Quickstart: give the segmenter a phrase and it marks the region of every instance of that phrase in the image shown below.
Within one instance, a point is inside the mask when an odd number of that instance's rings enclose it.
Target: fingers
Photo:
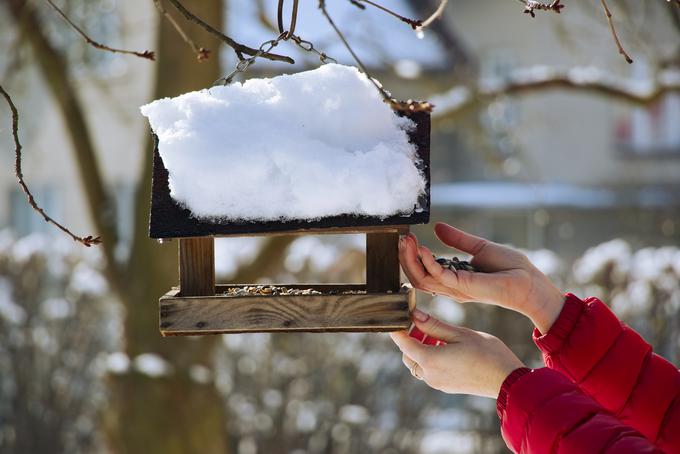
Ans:
[[[415,240],[410,236],[406,236],[401,239],[399,246],[399,256],[402,267],[410,282],[416,287],[423,281],[427,274],[422,264],[418,259],[418,253]]]
[[[458,280],[456,272],[443,268],[434,258],[430,250],[424,246],[420,246],[419,249],[422,265],[427,273],[440,283],[448,287],[456,287],[458,284]]]
[[[405,366],[410,370],[412,370],[414,364],[418,364],[416,362],[405,354],[402,354],[402,361]]]
[[[424,379],[423,375],[424,373],[422,366],[412,359],[405,354],[402,354],[402,360],[403,364],[407,367],[411,374],[416,378],[420,380]]]
[[[449,246],[460,250],[474,256],[480,252],[490,241],[470,234],[444,223],[436,223],[434,230],[436,235],[440,241]]]
[[[474,294],[478,289],[475,288],[478,281],[476,278],[477,273],[474,273],[462,270],[452,270],[443,268],[434,258],[431,252],[426,247],[422,246],[419,248],[422,263],[428,275],[437,283],[449,289],[452,294],[458,294],[458,299],[462,301],[460,296],[471,293]]]
[[[422,344],[416,340],[410,337],[403,331],[389,333],[392,339],[402,352],[405,355],[422,365],[425,359],[428,355],[428,350],[430,347]]]
[[[447,343],[454,343],[460,335],[460,328],[447,324],[418,309],[413,310],[414,321],[417,328],[429,336],[443,341]]]

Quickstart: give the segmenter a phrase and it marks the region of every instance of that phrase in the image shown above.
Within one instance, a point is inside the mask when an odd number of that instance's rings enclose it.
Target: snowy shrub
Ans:
[[[102,448],[99,433],[99,411],[106,399],[106,390],[103,378],[107,353],[115,348],[120,337],[119,316],[107,299],[108,285],[97,268],[96,251],[86,250],[71,243],[37,235],[28,236],[17,241],[7,231],[0,234],[0,371],[0,453],[79,453],[92,452]]]
[[[295,452],[305,453],[404,452],[442,453],[436,448],[435,435],[444,430],[456,432],[453,440],[462,444],[457,452],[495,452],[502,442],[498,437],[493,402],[485,398],[468,408],[466,398],[438,393],[412,377],[401,361],[401,354],[386,334],[254,334],[223,337],[223,348],[217,358],[217,385],[225,397],[233,450],[238,453]]]
[[[574,264],[572,281],[575,292],[582,296],[590,295],[599,297],[608,304],[621,319],[640,333],[646,340],[652,344],[656,352],[677,364],[680,360],[680,269],[680,248],[669,246],[654,248],[649,247],[634,251],[624,240],[616,239],[590,249]]]
[[[215,360],[215,382],[224,397],[232,449],[237,453],[297,452],[302,453],[406,452],[431,453],[441,452],[443,435],[454,433],[459,452],[496,452],[503,446],[492,400],[447,395],[432,390],[422,382],[414,379],[402,364],[401,354],[386,334],[309,334],[259,334],[225,335]],[[360,282],[364,279],[365,240],[362,235],[302,236],[289,245],[280,275],[269,277],[280,282]],[[454,322],[463,322],[464,312],[459,304],[442,300],[428,308]]]

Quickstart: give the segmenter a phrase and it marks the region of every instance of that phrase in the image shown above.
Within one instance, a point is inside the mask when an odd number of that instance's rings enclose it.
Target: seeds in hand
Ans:
[[[474,272],[477,271],[468,261],[464,261],[460,260],[455,256],[450,259],[442,257],[437,257],[433,254],[435,261],[440,264],[443,268],[448,269],[452,271],[459,270]]]

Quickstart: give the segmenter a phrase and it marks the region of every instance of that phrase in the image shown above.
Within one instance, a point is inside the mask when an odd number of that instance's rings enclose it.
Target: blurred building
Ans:
[[[481,131],[471,132],[453,122],[441,124],[434,146],[433,218],[446,220],[494,239],[533,249],[547,247],[571,259],[591,245],[621,236],[636,244],[676,244],[680,238],[680,94],[674,93],[647,107],[638,107],[591,93],[552,91],[509,98],[500,98],[479,111]],[[557,68],[581,67],[585,77],[603,77],[599,71],[626,80],[626,86],[644,93],[665,57],[674,55],[677,32],[666,8],[635,7],[618,13],[616,20],[620,36],[636,63],[627,65],[617,51],[601,11],[593,5],[568,5],[561,15],[543,14],[532,19],[512,2],[487,3],[460,1],[447,10],[448,17],[472,55],[478,56],[479,78],[499,82],[517,70],[542,65]],[[655,24],[655,31],[642,39],[634,19],[642,17]]]

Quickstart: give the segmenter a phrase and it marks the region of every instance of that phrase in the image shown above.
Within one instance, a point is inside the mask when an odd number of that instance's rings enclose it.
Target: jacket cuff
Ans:
[[[573,330],[586,305],[583,301],[571,293],[565,294],[565,303],[557,319],[550,328],[547,333],[543,334],[535,327],[532,335],[534,342],[541,351],[545,354],[553,354],[559,351]]]
[[[525,367],[521,367],[516,369],[507,376],[503,382],[497,400],[497,412],[498,416],[502,419],[502,415],[504,414],[507,404],[507,400],[508,394],[512,385],[518,381],[522,377],[532,372],[532,370]]]

